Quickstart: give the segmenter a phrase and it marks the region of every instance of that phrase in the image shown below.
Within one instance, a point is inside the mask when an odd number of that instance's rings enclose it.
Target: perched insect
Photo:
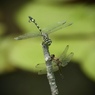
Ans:
[[[21,40],[35,37],[42,36],[47,40],[48,40],[47,34],[54,32],[65,27],[72,25],[72,23],[68,23],[67,25],[66,21],[59,22],[51,27],[47,28],[41,29],[37,23],[36,23],[34,18],[33,20],[33,18],[29,16],[29,22],[33,22],[36,26],[40,32],[37,32],[37,31],[33,33],[27,33],[20,36],[14,38],[14,39],[19,40]]]
[[[54,72],[59,70],[61,77],[62,75],[61,68],[59,67],[64,67],[69,63],[72,58],[74,54],[72,51],[67,57],[67,52],[69,48],[69,45],[67,45],[65,49],[61,55],[59,55],[61,56],[57,58],[57,56],[56,58],[54,54],[51,55],[52,64],[53,70]],[[37,64],[36,67],[38,70],[38,74],[46,74],[46,68],[44,68],[45,64]]]
[[[29,22],[33,22],[36,26],[38,28],[39,32],[32,33],[28,33],[17,37],[13,39],[19,40],[23,40],[24,39],[36,37],[41,36],[43,37],[44,43],[44,45],[46,41],[46,43],[49,42],[50,42],[49,45],[51,44],[51,40],[49,39],[48,34],[49,34],[63,28],[68,26],[72,25],[72,23],[68,23],[70,24],[66,23],[66,21],[59,22],[53,26],[48,28],[42,29],[41,29],[37,23],[36,23],[34,18],[33,20],[33,18],[29,16]],[[53,71],[55,71],[59,70],[60,72],[60,67],[62,66],[63,67],[67,65],[73,56],[73,55],[72,51],[67,57],[66,54],[68,50],[69,46],[67,45],[64,51],[59,58],[56,58],[55,55],[51,55],[51,59],[52,63]],[[38,70],[38,74],[45,74],[46,72],[46,68],[45,64],[37,64],[36,67]]]

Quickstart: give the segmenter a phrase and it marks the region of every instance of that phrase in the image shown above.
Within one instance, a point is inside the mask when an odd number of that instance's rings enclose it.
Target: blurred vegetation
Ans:
[[[66,2],[66,0],[64,2],[61,0],[33,0],[35,1],[30,0],[26,0],[22,1],[23,0],[17,1],[10,1],[12,0],[0,3],[0,73],[3,73],[7,71],[12,71],[16,69],[14,68],[19,68],[35,72],[39,71],[38,70],[38,69],[34,67],[39,63],[44,64],[44,60],[43,53],[41,45],[42,39],[40,38],[36,38],[18,41],[15,41],[13,38],[22,34],[30,32],[34,32],[36,31],[38,32],[34,24],[30,24],[28,21],[28,16],[31,16],[36,19],[36,22],[43,28],[53,24],[60,21],[65,20],[69,23],[73,22],[73,25],[53,33],[50,36],[53,42],[51,46],[50,47],[50,52],[57,55],[58,56],[62,53],[64,49],[67,44],[70,46],[69,51],[69,52],[73,51],[74,52],[74,56],[72,60],[77,62],[80,64],[81,68],[86,75],[90,78],[95,81],[95,58],[94,60],[95,52],[95,8],[94,4],[84,3],[81,2],[77,3],[69,1]]]

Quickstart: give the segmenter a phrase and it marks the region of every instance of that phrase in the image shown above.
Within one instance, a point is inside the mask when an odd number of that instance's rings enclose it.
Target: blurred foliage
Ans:
[[[14,70],[14,67],[10,64],[8,63],[10,63],[9,58],[9,56],[8,56],[10,52],[9,52],[12,46],[13,41],[7,38],[3,39],[0,39],[0,73],[9,72]]]
[[[30,2],[25,4],[18,9],[13,15],[13,18],[15,23],[19,28],[16,30],[13,29],[11,32],[16,31],[13,33],[19,32],[19,34],[14,35],[17,36],[25,33],[28,32],[33,32],[37,30],[35,26],[32,24],[28,23],[28,16],[31,16],[35,18],[37,23],[43,28],[49,26],[47,25],[52,25],[57,22],[64,20],[67,20],[68,24],[69,22],[73,22],[73,25],[62,30],[58,30],[58,31],[50,35],[50,39],[51,38],[53,42],[51,46],[50,47],[50,52],[58,56],[63,52],[64,48],[67,44],[70,46],[69,52],[73,51],[74,52],[74,56],[73,60],[78,62],[85,73],[88,76],[92,79],[95,80],[95,62],[94,58],[95,54],[95,26],[94,28],[95,22],[95,7],[94,5],[78,4],[67,4],[63,2],[63,4],[57,3],[59,4],[52,3],[55,1],[53,0],[51,4],[50,2],[52,1],[46,1],[49,3],[43,2],[42,4],[42,0],[40,2],[40,0],[33,3],[31,0]],[[12,37],[7,37],[6,40],[8,45],[5,46],[5,49],[2,50],[3,43],[5,39],[5,38],[0,39],[1,43],[0,44],[0,63],[1,61],[0,65],[1,69],[6,66],[3,64],[10,64],[13,66],[36,72],[38,72],[38,69],[34,67],[39,63],[42,64],[44,64],[44,59],[42,50],[41,45],[41,38],[36,38],[19,41],[16,41],[11,38]],[[3,35],[2,29],[4,28],[1,25],[0,31],[2,32],[1,34]],[[5,51],[7,48],[7,52]],[[43,70],[45,68],[44,66]],[[3,67],[1,66],[4,65]],[[6,57],[7,55],[7,59]]]

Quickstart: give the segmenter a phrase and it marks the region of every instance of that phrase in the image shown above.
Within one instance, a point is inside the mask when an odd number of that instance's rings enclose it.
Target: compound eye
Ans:
[[[50,55],[52,60],[53,58],[54,60],[55,55],[53,54]]]

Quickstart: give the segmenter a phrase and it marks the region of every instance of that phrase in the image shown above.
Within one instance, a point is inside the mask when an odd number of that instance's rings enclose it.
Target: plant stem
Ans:
[[[52,95],[58,95],[58,90],[55,79],[54,72],[53,74],[52,62],[49,51],[49,45],[42,43],[42,46],[44,54],[46,65],[47,72],[47,76],[51,90]]]

